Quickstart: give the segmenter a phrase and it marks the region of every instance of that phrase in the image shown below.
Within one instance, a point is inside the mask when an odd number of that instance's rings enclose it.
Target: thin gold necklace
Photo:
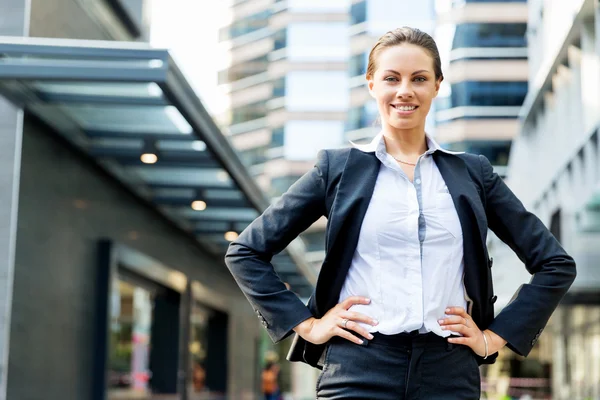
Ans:
[[[401,163],[413,166],[416,166],[416,163],[412,163],[404,161],[399,159],[390,154],[390,157],[391,155],[393,159],[394,158],[397,161]]]
[[[390,156],[396,160],[397,161],[403,164],[411,165],[412,166],[416,166],[416,163],[412,163],[401,160],[397,158],[390,154]],[[395,141],[397,140],[386,135],[383,136],[387,139],[393,140],[391,141]]]

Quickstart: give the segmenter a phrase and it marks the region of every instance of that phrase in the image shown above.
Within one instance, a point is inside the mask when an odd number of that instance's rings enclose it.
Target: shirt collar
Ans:
[[[351,145],[361,151],[366,153],[371,152],[386,152],[385,143],[383,139],[383,132],[379,132],[373,139],[370,143],[366,144],[357,144],[351,141],[350,140]],[[428,148],[427,152],[424,154],[432,154],[436,151],[440,151],[449,154],[462,154],[465,152],[456,152],[443,149],[439,145],[431,136],[426,133],[426,137]]]

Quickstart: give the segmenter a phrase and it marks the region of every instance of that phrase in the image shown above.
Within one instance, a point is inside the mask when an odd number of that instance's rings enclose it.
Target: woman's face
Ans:
[[[418,46],[410,44],[403,44],[383,49],[378,55],[376,62],[377,68],[373,76],[368,81],[369,92],[376,99],[383,125],[393,129],[404,130],[419,128],[424,129],[426,117],[430,109],[432,101],[437,95],[441,81],[436,81],[435,77],[433,60],[426,50]]]

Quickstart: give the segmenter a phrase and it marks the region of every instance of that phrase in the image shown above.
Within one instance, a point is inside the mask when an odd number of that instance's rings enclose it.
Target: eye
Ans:
[[[416,77],[414,80],[417,82],[425,82],[427,79],[424,77]]]
[[[385,78],[384,81],[389,82],[393,82],[397,81],[397,78],[393,76],[389,76]]]

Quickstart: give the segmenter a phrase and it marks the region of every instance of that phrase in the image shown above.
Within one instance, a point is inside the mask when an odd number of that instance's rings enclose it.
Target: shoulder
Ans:
[[[334,149],[324,149],[319,151],[317,158],[317,163],[321,164],[326,162],[328,169],[335,169],[340,166],[344,166],[350,152],[352,148],[338,148]]]
[[[455,157],[463,161],[466,166],[469,170],[475,170],[479,173],[481,172],[482,164],[482,158],[486,158],[485,157],[477,154],[465,152],[451,152],[453,153],[445,152],[441,152],[442,157]]]

